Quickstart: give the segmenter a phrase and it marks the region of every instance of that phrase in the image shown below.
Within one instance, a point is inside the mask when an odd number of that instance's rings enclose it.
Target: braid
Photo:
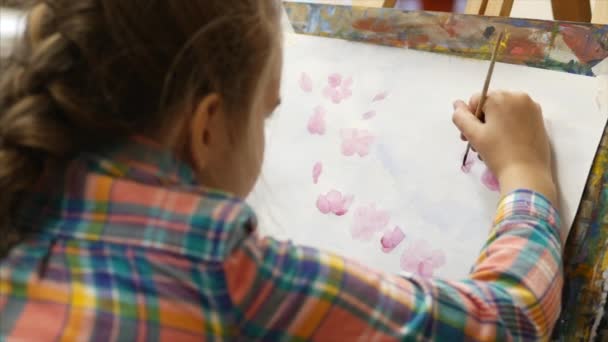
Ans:
[[[20,48],[4,67],[2,78],[0,82],[0,171],[0,246],[0,256],[6,253],[10,246],[22,239],[27,232],[21,231],[14,224],[11,219],[23,193],[36,184],[44,171],[49,159],[53,158],[58,159],[66,157],[71,151],[75,143],[70,124],[65,120],[55,98],[60,90],[50,91],[46,88],[51,84],[55,84],[73,67],[74,63],[72,44],[58,32],[50,31],[53,20],[51,11],[45,4],[35,6],[29,17],[28,31]]]

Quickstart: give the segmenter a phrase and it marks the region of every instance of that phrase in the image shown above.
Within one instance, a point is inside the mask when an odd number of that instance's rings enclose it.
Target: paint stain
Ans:
[[[393,251],[405,238],[405,234],[400,227],[396,226],[392,231],[388,231],[384,233],[383,237],[381,239],[382,251],[385,253],[389,253]]]
[[[356,209],[354,215],[354,220],[351,229],[351,234],[354,239],[359,240],[371,240],[375,234],[381,232],[389,224],[390,216],[388,212],[383,210],[377,209],[375,204],[371,204],[368,206],[363,206]]]
[[[333,214],[337,216],[341,216],[345,215],[348,211],[354,199],[354,195],[343,195],[340,191],[334,190],[330,190],[327,194],[323,195],[319,195],[316,204],[318,210],[323,214]]]
[[[326,111],[322,106],[318,106],[314,109],[314,113],[310,119],[308,123],[307,128],[310,134],[315,135],[324,135],[326,130],[326,126],[325,119]]]
[[[371,119],[376,116],[377,113],[374,109],[363,114],[362,116],[364,120],[368,120]]]
[[[389,93],[386,91],[379,93],[373,98],[372,102],[378,102],[386,99],[387,98]]]
[[[499,192],[500,190],[500,185],[498,180],[495,176],[490,170],[486,168],[486,169],[482,175],[481,180],[481,181],[488,189],[492,191]]]
[[[363,18],[356,21],[352,24],[354,28],[359,30],[370,31],[378,33],[388,33],[393,32],[393,27],[388,20],[384,20],[379,18]]]
[[[601,34],[596,36],[590,34],[588,28],[583,26],[567,24],[560,26],[560,32],[564,41],[581,62],[586,63],[591,63],[594,61],[600,61],[608,57],[608,50],[603,46]]]
[[[319,179],[321,174],[323,170],[323,164],[320,162],[318,162],[314,164],[312,173],[313,181],[314,184],[318,184]]]
[[[496,28],[493,26],[488,26],[484,31],[483,35],[486,39],[490,39],[491,36],[496,32]]]
[[[306,92],[307,93],[311,93],[313,89],[313,84],[312,79],[308,73],[303,72],[300,77],[299,81],[299,85],[302,91]]]
[[[433,276],[436,270],[445,265],[446,261],[445,253],[439,249],[433,249],[427,241],[421,240],[412,243],[403,253],[400,260],[400,265],[402,270],[416,274],[422,277],[428,278]]]

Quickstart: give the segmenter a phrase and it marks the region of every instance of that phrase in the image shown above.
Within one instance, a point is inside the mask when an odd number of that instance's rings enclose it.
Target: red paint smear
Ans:
[[[360,30],[369,31],[380,33],[388,33],[393,32],[393,26],[384,20],[375,18],[364,18],[358,20],[353,23],[353,28]]]
[[[602,60],[608,57],[608,50],[605,50],[601,45],[598,38],[591,36],[588,27],[583,27],[575,25],[563,25],[560,30],[564,41],[582,63],[588,63],[593,61]]]
[[[545,55],[544,46],[530,41],[529,39],[525,38],[512,37],[508,42],[507,49],[512,58],[516,61],[524,62],[536,61],[540,61],[544,59]]]

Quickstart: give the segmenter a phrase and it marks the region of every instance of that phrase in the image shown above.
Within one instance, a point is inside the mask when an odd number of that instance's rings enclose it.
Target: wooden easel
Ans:
[[[556,20],[587,22],[591,22],[601,24],[608,24],[608,0],[597,0],[592,17],[591,4],[589,0],[552,0],[554,16]],[[514,0],[468,0],[465,13],[472,14],[492,16],[509,16],[513,6]],[[383,7],[395,7],[397,0],[384,0]]]

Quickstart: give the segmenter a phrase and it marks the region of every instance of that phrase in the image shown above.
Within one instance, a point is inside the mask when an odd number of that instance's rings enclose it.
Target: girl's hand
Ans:
[[[481,156],[489,168],[497,177],[501,185],[501,192],[505,195],[517,189],[529,189],[543,194],[556,206],[556,188],[553,178],[551,148],[544,124],[540,105],[532,100],[528,94],[502,91],[496,91],[488,94],[483,110],[485,117],[483,122],[475,117],[474,113],[480,101],[480,95],[473,96],[468,105],[462,101],[457,101],[453,104],[455,109],[453,120],[463,136]]]

